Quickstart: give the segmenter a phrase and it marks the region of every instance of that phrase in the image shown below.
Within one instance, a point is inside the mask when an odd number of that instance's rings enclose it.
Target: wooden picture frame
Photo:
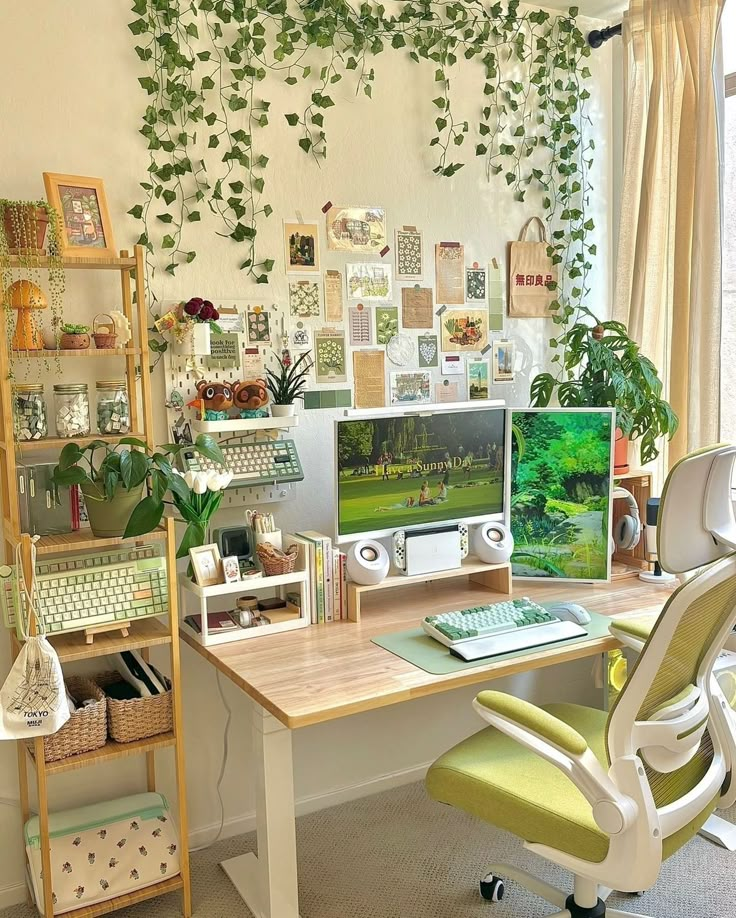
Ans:
[[[211,586],[223,583],[222,567],[219,549],[215,543],[191,548],[189,553],[194,575],[194,579],[198,586],[203,587]]]
[[[43,176],[48,202],[58,213],[61,255],[92,258],[108,258],[117,256],[103,180],[98,178],[44,172]]]

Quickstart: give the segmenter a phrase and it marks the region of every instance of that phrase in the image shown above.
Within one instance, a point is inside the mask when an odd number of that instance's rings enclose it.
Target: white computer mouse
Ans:
[[[559,602],[546,603],[545,608],[554,616],[563,621],[570,621],[582,625],[589,623],[591,621],[591,617],[587,610],[578,604],[571,601],[557,601]]]

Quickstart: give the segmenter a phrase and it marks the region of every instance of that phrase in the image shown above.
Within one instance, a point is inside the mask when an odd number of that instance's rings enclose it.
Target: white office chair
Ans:
[[[428,771],[427,790],[434,799],[457,807],[524,838],[527,848],[574,873],[574,891],[570,895],[513,866],[494,865],[480,885],[485,899],[499,899],[503,892],[502,875],[513,878],[557,907],[556,918],[604,918],[611,889],[638,893],[655,885],[662,862],[698,832],[715,808],[736,803],[736,782],[729,781],[736,755],[736,724],[713,673],[714,662],[736,623],[736,555],[713,537],[717,527],[721,539],[728,524],[702,508],[722,484],[728,448],[715,448],[686,458],[671,471],[663,496],[659,551],[662,564],[670,571],[703,568],[672,595],[649,635],[629,678],[610,713],[570,704],[539,707],[498,692],[482,692],[473,706],[491,726],[446,752]],[[686,507],[690,512],[687,529],[674,527]],[[609,918],[632,918],[631,913],[610,909]]]

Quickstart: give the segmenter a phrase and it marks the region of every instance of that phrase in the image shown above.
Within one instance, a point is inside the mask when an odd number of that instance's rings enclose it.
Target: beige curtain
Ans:
[[[625,127],[624,170],[614,316],[628,325],[629,332],[661,371],[669,400],[680,419],[680,429],[669,447],[669,465],[690,450],[718,441],[721,304],[721,174],[718,109],[723,90],[714,73],[719,22],[725,0],[633,0],[624,19]]]

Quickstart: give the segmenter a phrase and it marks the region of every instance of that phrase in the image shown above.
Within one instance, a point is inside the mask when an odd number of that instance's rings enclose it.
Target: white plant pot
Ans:
[[[209,356],[211,352],[211,331],[209,323],[197,323],[192,328],[189,334],[180,341],[175,338],[172,342],[172,351],[175,355],[182,356]]]
[[[271,404],[271,413],[272,417],[290,417],[295,415],[296,411],[296,405],[292,403],[287,405]]]

